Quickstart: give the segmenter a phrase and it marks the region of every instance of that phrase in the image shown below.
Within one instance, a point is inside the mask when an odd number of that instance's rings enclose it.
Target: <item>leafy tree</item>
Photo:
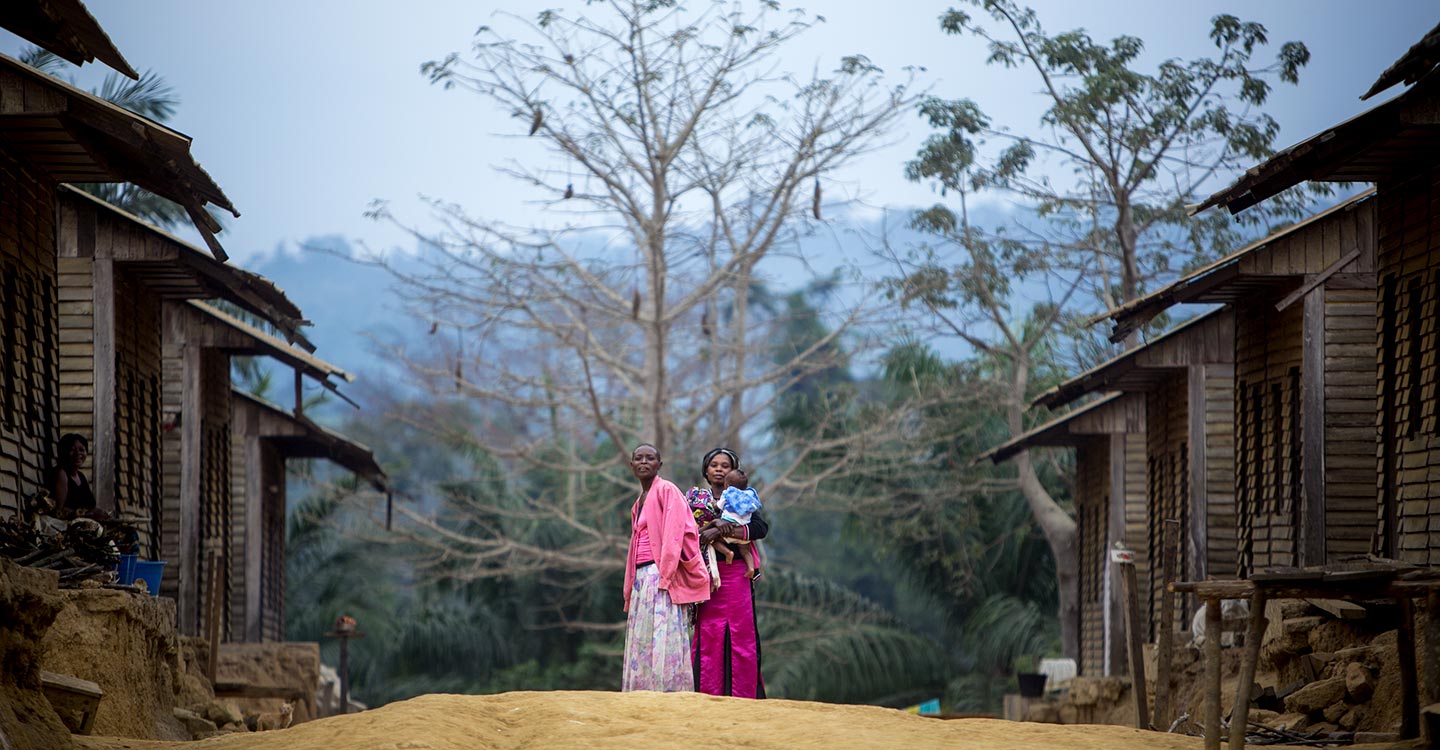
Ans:
[[[975,101],[929,98],[920,105],[921,116],[940,131],[928,139],[905,171],[912,180],[938,182],[956,201],[917,213],[914,223],[934,239],[909,253],[891,252],[897,271],[894,290],[899,301],[927,310],[936,332],[956,336],[992,364],[1009,436],[1019,435],[1029,423],[1028,404],[1066,336],[1083,339],[1073,322],[1131,300],[1175,271],[1171,256],[1184,257],[1183,266],[1227,253],[1244,230],[1217,219],[1191,220],[1185,210],[1220,174],[1270,154],[1278,127],[1262,110],[1274,79],[1293,84],[1310,55],[1302,43],[1286,42],[1272,64],[1260,65],[1254,59],[1269,40],[1265,27],[1226,15],[1215,16],[1209,33],[1216,54],[1191,60],[1168,59],[1149,71],[1141,68],[1142,41],[1126,35],[1102,44],[1081,30],[1049,34],[1035,12],[1007,0],[972,0],[981,17],[953,8],[940,18],[943,31],[984,41],[992,64],[1031,71],[1046,107],[1035,130],[995,126]],[[1057,568],[1059,612],[1065,654],[1078,657],[1078,583],[1074,518],[1045,487],[1028,452],[1016,456],[1017,485],[1048,543]],[[977,191],[997,191],[1015,198],[1027,216],[1009,231],[974,226],[966,202]],[[1268,204],[1279,214],[1292,216],[1306,205],[1302,195]]]

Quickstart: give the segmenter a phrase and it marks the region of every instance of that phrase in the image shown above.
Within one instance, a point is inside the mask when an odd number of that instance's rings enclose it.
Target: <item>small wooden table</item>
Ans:
[[[1249,622],[1230,725],[1230,749],[1243,750],[1248,719],[1250,696],[1262,638],[1267,625],[1264,609],[1268,599],[1325,599],[1347,601],[1396,600],[1401,616],[1397,642],[1402,694],[1401,738],[1418,737],[1421,705],[1417,674],[1413,599],[1425,596],[1430,615],[1428,632],[1432,646],[1425,651],[1427,692],[1432,699],[1440,698],[1440,659],[1435,645],[1440,640],[1440,570],[1385,566],[1356,568],[1342,566],[1336,567],[1260,573],[1247,580],[1215,580],[1170,583],[1169,591],[1193,594],[1206,603],[1207,632],[1217,632],[1220,627],[1220,606],[1223,599],[1249,599],[1250,605]],[[1221,684],[1219,638],[1208,638],[1205,647],[1205,694],[1204,733],[1206,750],[1220,749]]]
[[[96,683],[71,676],[41,670],[40,674],[44,694],[72,733],[87,735],[91,733],[94,721],[103,692]],[[73,718],[77,714],[78,720]]]

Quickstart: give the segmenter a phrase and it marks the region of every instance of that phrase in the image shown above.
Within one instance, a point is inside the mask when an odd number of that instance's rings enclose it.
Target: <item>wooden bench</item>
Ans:
[[[91,733],[94,721],[103,693],[98,684],[71,676],[41,670],[42,690],[52,706],[72,733],[87,735]]]

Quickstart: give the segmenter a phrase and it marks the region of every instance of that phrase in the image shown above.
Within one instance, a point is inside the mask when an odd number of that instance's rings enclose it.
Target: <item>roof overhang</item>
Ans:
[[[1032,405],[1056,408],[1090,393],[1109,391],[1134,392],[1148,392],[1168,381],[1174,374],[1185,371],[1191,365],[1215,363],[1229,363],[1234,361],[1234,316],[1231,308],[1225,307],[1208,312],[1181,324],[1151,341],[1124,353],[1042,393],[1032,401]]]
[[[59,192],[61,202],[72,201],[75,206],[93,209],[98,220],[109,219],[141,232],[153,241],[137,248],[133,242],[127,252],[113,259],[146,284],[147,288],[166,299],[217,298],[226,300],[267,321],[282,331],[289,340],[311,351],[316,349],[300,330],[310,324],[296,304],[277,286],[262,276],[216,260],[204,251],[132,214],[74,186],[60,185]],[[67,231],[62,222],[61,233]]]
[[[1440,88],[1440,79],[1433,70],[1406,92],[1365,112],[1284,150],[1249,170],[1232,185],[1212,195],[1194,209],[1192,214],[1219,205],[1234,214],[1305,181],[1354,182],[1379,182],[1397,174],[1405,174],[1440,157],[1440,99],[1435,95]]]
[[[1352,209],[1374,197],[1375,189],[1371,188],[1290,226],[1249,244],[1217,261],[1189,273],[1167,286],[1118,307],[1108,315],[1115,324],[1109,340],[1120,341],[1172,306],[1183,303],[1226,304],[1238,302],[1264,291],[1294,284],[1296,280],[1305,276],[1322,272],[1322,268],[1309,268],[1293,263],[1277,264],[1252,262],[1281,242],[1291,238],[1335,215]],[[1352,248],[1340,248],[1341,255]]]
[[[1440,24],[1438,24],[1386,70],[1380,76],[1366,93],[1361,96],[1362,100],[1367,99],[1399,83],[1412,84],[1418,81],[1440,64]]]
[[[1037,447],[1079,445],[1111,434],[1144,431],[1143,403],[1125,393],[1111,393],[1073,410],[981,454],[975,459],[976,463],[988,459],[997,464],[1007,460],[1022,451]]]
[[[255,409],[273,420],[278,420],[282,428],[262,429],[261,437],[274,444],[286,458],[323,458],[331,461],[369,482],[374,488],[382,492],[388,490],[388,477],[378,464],[370,448],[343,435],[320,425],[302,415],[295,415],[272,403],[237,388],[232,388],[233,401],[242,407]]]
[[[272,335],[200,300],[189,300],[186,304],[208,320],[240,334],[246,345],[225,347],[230,353],[257,356],[268,356],[311,378],[322,386],[353,406],[357,406],[354,402],[339,391],[338,384],[331,377],[348,382],[354,382],[354,376],[338,367],[292,346]]]
[[[98,60],[130,78],[138,80],[138,75],[121,54],[96,20],[79,0],[8,0],[0,5],[0,26],[76,65],[81,65]]]
[[[75,87],[4,55],[0,55],[0,141],[56,183],[128,182],[183,206],[215,257],[223,261],[228,257],[215,236],[222,228],[204,207],[209,203],[240,216],[221,189],[190,155],[191,138]]]

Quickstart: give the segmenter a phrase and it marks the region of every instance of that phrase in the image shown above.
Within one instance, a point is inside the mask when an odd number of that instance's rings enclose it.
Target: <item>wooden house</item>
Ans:
[[[1437,382],[1437,354],[1440,350],[1436,321],[1440,314],[1440,145],[1440,76],[1432,49],[1440,40],[1439,26],[1381,76],[1366,98],[1401,83],[1414,84],[1396,97],[1282,151],[1202,203],[1196,210],[1222,205],[1233,214],[1306,180],[1374,183],[1375,189],[1377,325],[1374,342],[1377,360],[1375,401],[1370,402],[1378,429],[1377,494],[1372,552],[1426,565],[1440,564],[1440,509],[1434,477],[1440,467],[1440,388]]]
[[[1145,568],[1144,585],[1151,594],[1144,609],[1149,625],[1147,640],[1153,640],[1159,621],[1160,594],[1164,584],[1159,563],[1166,520],[1178,520],[1182,527],[1177,575],[1186,579],[1233,575],[1236,562],[1236,531],[1234,527],[1234,316],[1228,309],[1221,309],[1196,317],[1145,344],[1085,372],[1037,397],[1035,404],[1055,408],[1092,393],[1118,392],[1143,395],[1145,402],[1145,484],[1144,544],[1135,550]],[[1180,600],[1175,620],[1186,628],[1192,611],[1190,601]]]
[[[264,356],[293,369],[296,410],[303,403],[302,376],[338,393],[335,380],[351,380],[349,374],[262,330],[201,301],[167,301],[163,308],[164,327],[162,365],[164,372],[163,406],[175,426],[165,440],[166,483],[161,549],[166,559],[176,562],[167,568],[161,591],[177,599],[181,632],[189,634],[205,634],[211,583],[219,585],[222,623],[233,624],[244,594],[242,550],[248,529],[244,497],[236,494],[234,478],[235,447],[245,441],[233,423],[231,365],[233,356]],[[240,638],[234,630],[221,629],[225,640]],[[212,569],[211,555],[218,555],[217,567]]]
[[[187,207],[215,249],[213,218],[203,212],[205,203],[232,208],[222,192],[189,154],[189,138],[4,56],[0,56],[0,514],[20,510],[23,497],[39,489],[53,456],[61,424],[61,398],[71,384],[61,382],[60,355],[67,336],[61,329],[57,247],[60,183],[130,181]],[[25,10],[8,6],[0,15],[0,24],[14,22]],[[60,34],[76,44],[84,35]],[[78,55],[103,53],[87,46]],[[78,4],[72,1],[54,4],[54,9]],[[36,29],[33,36],[43,43],[47,38]]]
[[[78,66],[99,60],[132,79],[138,80],[139,76],[115,47],[107,35],[80,0],[46,0],[42,2],[13,0],[0,5],[0,27]]]
[[[325,458],[367,481],[377,491],[386,492],[387,479],[369,448],[311,421],[300,410],[290,411],[246,392],[235,390],[232,394],[232,428],[234,432],[234,450],[231,461],[232,493],[236,529],[241,538],[234,539],[231,575],[235,592],[230,612],[230,639],[252,642],[285,640],[285,593],[286,463],[289,459]]]
[[[1270,567],[1321,564],[1369,552],[1374,522],[1375,464],[1375,195],[1368,190],[1314,216],[1253,243],[1117,310],[1112,340],[1120,340],[1173,305],[1184,303],[1224,304],[1234,310],[1235,434],[1235,494],[1239,576]]]
[[[89,474],[99,503],[110,512],[150,519],[141,529],[142,552],[157,557],[164,517],[163,490],[179,481],[173,475],[178,467],[164,465],[163,446],[168,416],[162,406],[162,312],[165,301],[216,297],[267,316],[294,330],[300,322],[300,311],[276,288],[263,279],[223,263],[131,215],[87,193],[62,184],[58,189],[56,278],[58,306],[59,428],[62,433],[75,432],[90,437],[92,452]]]
[[[1145,549],[1146,436],[1145,399],[1142,394],[1110,394],[1035,428],[982,455],[999,464],[1023,450],[1049,446],[1074,448],[1076,473],[1074,503],[1077,515],[1080,586],[1080,652],[1078,666],[1081,674],[1094,676],[1126,674],[1127,658],[1121,585],[1111,569],[1109,551],[1118,540],[1135,551]],[[1143,577],[1148,569],[1142,559],[1137,572]]]

